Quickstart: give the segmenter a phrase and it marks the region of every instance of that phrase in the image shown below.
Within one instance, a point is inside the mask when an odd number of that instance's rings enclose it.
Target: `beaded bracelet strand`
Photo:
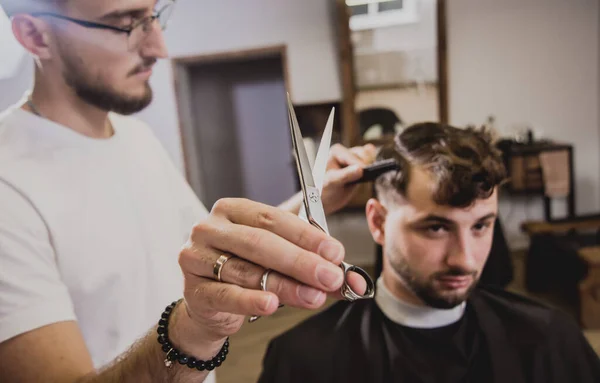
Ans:
[[[158,339],[158,343],[162,345],[162,350],[166,353],[166,357],[164,361],[166,367],[170,369],[175,361],[192,369],[196,369],[200,371],[208,370],[209,371],[213,370],[221,365],[225,360],[229,350],[229,339],[228,337],[218,354],[210,360],[204,361],[187,355],[174,347],[171,343],[168,337],[168,325],[170,316],[173,310],[180,301],[176,301],[167,306],[162,314],[157,326]]]

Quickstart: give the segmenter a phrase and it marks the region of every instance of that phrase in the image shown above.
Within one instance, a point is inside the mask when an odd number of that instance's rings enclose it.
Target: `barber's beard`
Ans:
[[[76,57],[72,57],[68,54],[63,54],[64,70],[63,75],[66,82],[76,93],[82,100],[103,110],[109,111],[124,115],[128,115],[139,112],[145,108],[151,103],[153,96],[152,88],[146,82],[144,91],[141,96],[132,96],[121,93],[107,86],[103,82],[100,78],[94,77],[89,75],[82,61]]]
[[[402,255],[397,255],[390,258],[390,263],[395,272],[399,275],[407,288],[427,305],[434,308],[443,309],[449,309],[457,306],[466,300],[476,286],[478,281],[476,274],[465,270],[457,269],[452,269],[437,273],[425,278],[413,270]],[[442,290],[436,286],[436,278],[445,276],[472,276],[472,282],[468,289],[463,292],[451,292]]]

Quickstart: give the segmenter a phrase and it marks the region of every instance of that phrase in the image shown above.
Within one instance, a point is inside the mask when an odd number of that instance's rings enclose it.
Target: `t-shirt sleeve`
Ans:
[[[23,195],[0,179],[0,343],[21,334],[49,324],[76,319],[71,299],[66,286],[61,279],[51,241],[51,237],[43,220],[34,207]]]

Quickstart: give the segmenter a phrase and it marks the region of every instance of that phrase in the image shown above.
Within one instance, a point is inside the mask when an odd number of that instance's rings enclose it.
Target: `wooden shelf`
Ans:
[[[552,221],[551,201],[545,188],[544,179],[540,158],[540,154],[548,152],[563,151],[568,151],[568,165],[569,189],[567,194],[568,208],[568,216],[571,217],[575,216],[575,187],[573,155],[573,149],[572,145],[547,141],[534,142],[530,144],[517,143],[506,139],[498,144],[498,148],[502,150],[505,164],[509,178],[509,182],[502,188],[512,195],[531,196],[539,196],[544,198],[544,213],[546,221]]]
[[[573,219],[557,221],[558,222],[534,221],[525,222],[521,225],[521,229],[529,235],[546,234],[544,233],[552,234],[556,234],[568,232],[574,230],[596,230],[600,229],[600,217],[591,219],[581,220]]]

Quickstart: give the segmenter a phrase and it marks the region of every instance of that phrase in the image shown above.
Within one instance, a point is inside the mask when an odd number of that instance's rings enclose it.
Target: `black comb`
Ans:
[[[388,159],[386,160],[379,161],[373,164],[363,168],[363,176],[359,179],[348,183],[347,185],[353,185],[361,183],[369,182],[374,180],[381,175],[389,171],[401,169],[398,163],[395,159]]]

